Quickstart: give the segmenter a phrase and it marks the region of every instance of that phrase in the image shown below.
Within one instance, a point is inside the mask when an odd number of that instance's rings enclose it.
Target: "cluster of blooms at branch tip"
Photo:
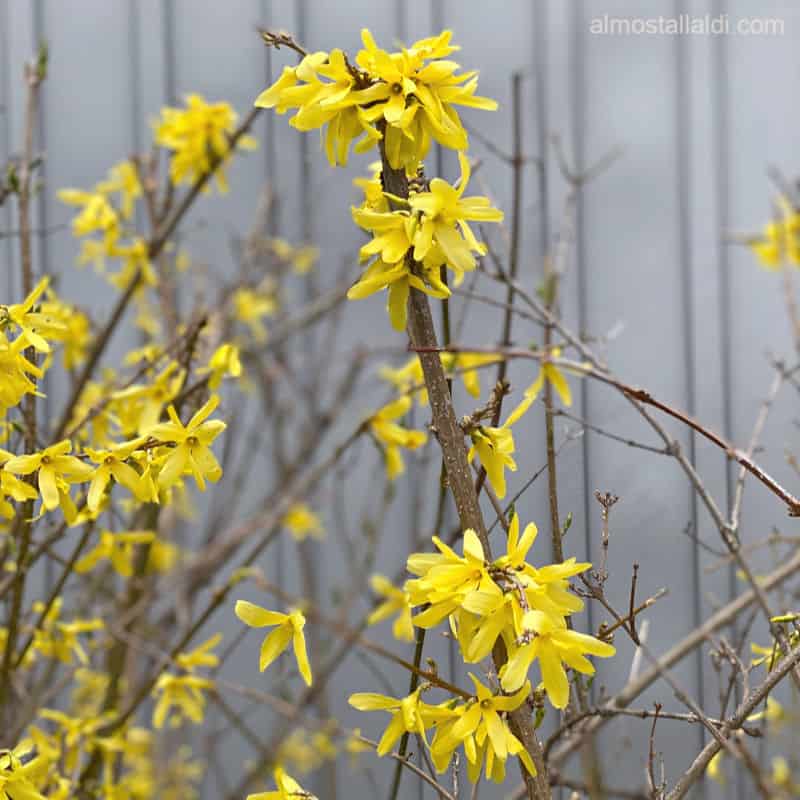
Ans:
[[[210,172],[214,163],[223,161],[231,152],[231,136],[236,128],[237,114],[227,102],[209,103],[199,94],[188,94],[184,108],[169,107],[162,109],[160,119],[153,123],[155,143],[173,152],[170,162],[170,177],[174,184],[193,183]],[[257,144],[256,138],[246,134],[235,143],[241,149],[255,149]],[[221,192],[228,192],[228,185],[224,170],[218,167],[214,174]]]
[[[392,326],[397,330],[405,329],[408,297],[412,287],[436,298],[448,298],[451,290],[441,277],[441,268],[445,266],[453,272],[455,286],[460,284],[466,272],[476,269],[475,254],[484,255],[487,248],[476,237],[468,222],[501,222],[504,214],[492,206],[488,198],[477,196],[463,197],[471,172],[468,157],[459,151],[458,157],[461,168],[461,181],[456,189],[441,178],[435,178],[426,186],[411,185],[408,200],[384,194],[383,202],[372,202],[369,193],[361,207],[351,209],[356,225],[371,233],[373,238],[361,248],[360,258],[369,264],[360,279],[348,292],[349,299],[361,299],[383,289],[388,289],[387,307]]]
[[[447,621],[466,663],[479,663],[488,657],[500,640],[509,656],[498,675],[499,685],[492,689],[471,674],[475,692],[463,692],[437,705],[423,702],[422,693],[446,687],[433,678],[407,697],[399,699],[361,692],[349,698],[352,705],[361,710],[386,710],[393,715],[377,749],[380,756],[389,752],[400,736],[407,732],[418,734],[429,747],[433,763],[440,772],[447,770],[455,750],[463,745],[471,781],[477,780],[484,765],[486,777],[502,783],[509,754],[519,756],[533,775],[534,768],[528,754],[508,726],[507,713],[521,706],[531,694],[529,674],[533,664],[538,664],[541,690],[556,709],[568,705],[570,689],[567,668],[591,676],[595,668],[586,656],[612,657],[616,651],[612,644],[571,629],[566,619],[583,608],[583,601],[569,590],[568,580],[592,566],[570,558],[561,563],[535,567],[526,560],[538,533],[532,522],[520,533],[519,516],[511,517],[505,555],[488,562],[478,537],[472,529],[465,532],[462,556],[435,536],[433,540],[438,552],[411,554],[406,567],[413,576],[401,590],[382,577],[373,578],[374,591],[386,598],[369,617],[373,624],[397,614],[394,632],[398,638],[409,639],[411,626],[428,629]],[[428,730],[433,730],[433,739],[428,743]]]
[[[433,141],[455,150],[466,150],[468,138],[455,106],[495,110],[496,102],[476,95],[477,72],[458,73],[459,65],[446,58],[460,48],[450,44],[453,32],[445,31],[438,36],[420,40],[398,52],[390,53],[378,47],[370,32],[364,28],[362,34],[363,49],[358,52],[353,64],[341,49],[308,53],[296,67],[285,67],[279,79],[256,99],[256,106],[275,109],[279,115],[296,108],[289,124],[302,131],[322,128],[325,149],[331,165],[345,165],[353,141],[357,152],[367,152],[385,137],[385,148],[393,169],[404,168],[409,176],[415,175],[418,165],[426,156]]]
[[[409,177],[407,198],[386,193],[380,166],[371,179],[358,182],[366,194],[363,206],[353,209],[354,221],[374,237],[361,250],[361,260],[368,263],[363,275],[347,295],[356,300],[388,288],[388,309],[393,328],[405,329],[407,298],[412,287],[438,298],[448,297],[451,291],[441,276],[441,267],[451,269],[457,286],[466,272],[475,269],[475,255],[485,255],[486,249],[472,231],[469,222],[500,222],[504,215],[485,197],[464,197],[471,172],[465,153],[469,140],[455,106],[495,110],[496,102],[476,95],[477,72],[458,73],[459,65],[447,58],[459,48],[451,44],[451,30],[391,53],[379,48],[368,30],[362,30],[363,48],[352,63],[341,50],[308,53],[296,67],[285,67],[279,79],[255,100],[257,107],[274,108],[281,114],[296,108],[289,122],[300,130],[323,129],[324,146],[331,165],[345,165],[354,140],[357,153],[379,147],[386,166]],[[422,177],[422,165],[433,141],[457,151],[462,175],[456,188],[439,177],[427,182]]]

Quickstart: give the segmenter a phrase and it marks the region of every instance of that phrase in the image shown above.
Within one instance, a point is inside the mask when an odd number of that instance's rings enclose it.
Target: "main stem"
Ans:
[[[486,558],[491,560],[491,550],[487,531],[471,475],[463,433],[457,421],[439,353],[438,342],[427,297],[424,293],[412,288],[410,293],[408,311],[408,333],[413,347],[419,351],[419,356],[429,397],[434,431],[441,448],[449,485],[463,531],[472,528],[480,539]],[[532,759],[537,771],[536,777],[530,776],[524,766],[519,764],[530,800],[549,800],[551,794],[542,749],[535,732],[526,704],[509,714],[510,729],[520,740]],[[409,186],[404,170],[391,168],[381,147],[383,182],[385,191],[398,197],[409,198]],[[501,645],[493,653],[496,667],[500,669],[506,658]]]
[[[27,90],[24,135],[24,149],[20,171],[18,205],[20,241],[20,255],[23,295],[27,297],[33,291],[34,283],[30,210],[35,133],[40,85],[44,75],[34,63],[26,65],[25,74]],[[0,663],[0,722],[7,717],[6,712],[13,706],[9,702],[11,683],[12,664],[18,637],[24,597],[26,577],[25,569],[30,549],[34,506],[33,501],[29,500],[24,504],[15,524],[15,530],[19,532],[17,561],[18,569],[23,570],[21,578],[15,584],[7,625],[6,645]],[[25,426],[24,445],[26,454],[34,453],[37,449],[36,395],[28,393],[24,400],[24,418]],[[32,363],[36,364],[36,351],[30,346],[25,355]]]

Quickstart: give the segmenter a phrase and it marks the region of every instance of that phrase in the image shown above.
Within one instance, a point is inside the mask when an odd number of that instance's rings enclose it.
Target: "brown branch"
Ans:
[[[730,719],[722,727],[719,734],[726,739],[735,731],[739,729],[760,703],[764,701],[777,684],[800,662],[800,646],[797,646],[784,657],[767,675],[762,684],[753,691],[749,697],[744,699]],[[718,740],[712,738],[699,754],[672,790],[667,796],[667,800],[679,800],[685,796],[691,787],[706,770],[709,762],[722,749]]]
[[[463,433],[458,424],[438,351],[438,342],[427,297],[424,293],[412,288],[408,306],[408,332],[413,347],[420,351],[420,360],[429,395],[434,431],[441,448],[449,486],[454,499],[462,530],[473,529],[482,543],[486,558],[491,559],[491,550],[486,528],[471,475]],[[524,766],[520,766],[531,800],[543,800],[551,795],[541,748],[529,715],[523,707],[509,714],[510,726],[530,755],[537,770],[537,777],[530,776]],[[397,197],[407,198],[409,194],[407,179],[403,170],[392,170],[382,146],[381,151],[384,190]],[[497,669],[506,661],[504,649],[499,642],[493,653]]]
[[[751,589],[717,611],[700,626],[674,645],[659,658],[659,665],[663,668],[668,668],[679,662],[695,649],[703,644],[713,633],[729,624],[745,610],[756,602],[755,592]],[[619,692],[604,704],[604,708],[614,709],[625,708],[660,677],[660,671],[652,666],[632,680]],[[765,592],[777,587],[800,570],[800,551],[795,556],[761,580],[761,587]],[[571,753],[576,750],[584,736],[592,733],[605,724],[606,718],[594,718],[581,728],[580,734],[553,753],[550,763],[561,764]]]
[[[34,155],[33,151],[39,99],[39,88],[46,74],[47,55],[46,48],[42,45],[37,62],[25,64],[26,101],[23,142],[23,153],[20,168],[18,203],[20,252],[23,294],[27,297],[34,289],[34,279],[30,211],[31,189]],[[13,656],[16,646],[22,609],[27,571],[15,583],[6,627],[7,633],[0,671],[0,710],[11,709],[15,705],[7,702],[7,695],[10,687]],[[27,500],[17,516],[15,531],[18,535],[18,551],[16,560],[19,569],[25,569],[30,547],[34,501]],[[24,445],[26,453],[34,453],[37,448],[36,394],[30,393],[25,395],[23,416],[25,421]],[[29,347],[25,355],[32,363],[36,364],[36,353],[34,347]],[[31,475],[26,479],[33,484],[35,478]]]

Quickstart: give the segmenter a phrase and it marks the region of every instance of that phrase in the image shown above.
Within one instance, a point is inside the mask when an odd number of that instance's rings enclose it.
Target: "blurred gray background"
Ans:
[[[65,273],[64,295],[85,304],[104,303],[109,295],[93,274],[71,270],[77,246],[65,225],[71,213],[55,199],[58,187],[92,185],[115,162],[148,145],[151,118],[189,91],[232,103],[243,116],[270,76],[294,59],[285,51],[268,53],[255,32],[256,25],[288,29],[309,49],[359,49],[359,29],[366,25],[385,48],[451,27],[462,50],[452,58],[481,73],[479,93],[499,100],[498,113],[464,112],[466,123],[506,152],[511,148],[510,74],[523,73],[524,152],[544,159],[548,187],[542,204],[534,164],[524,172],[521,280],[533,288],[541,280],[540,231],[553,238],[561,225],[565,190],[548,137],[558,133],[571,163],[584,168],[620,144],[625,154],[582,193],[574,248],[562,289],[562,313],[571,328],[610,339],[597,345],[620,377],[685,410],[744,447],[773,374],[767,355],[790,357],[792,349],[778,275],[761,271],[748,251],[723,241],[730,232],[756,232],[771,213],[769,164],[794,177],[798,172],[800,9],[796,2],[687,2],[476,0],[283,0],[172,0],[1,1],[0,6],[0,162],[21,148],[22,64],[42,37],[50,44],[51,68],[43,93],[46,191],[37,200],[37,265],[42,272]],[[559,460],[562,511],[574,514],[566,549],[580,557],[597,557],[600,511],[592,495],[596,488],[621,495],[612,517],[610,597],[625,607],[632,561],[640,562],[640,597],[667,585],[671,593],[649,612],[651,648],[660,653],[729,596],[731,585],[725,569],[705,578],[701,591],[694,580],[693,542],[682,532],[689,526],[716,547],[716,531],[673,461],[588,433],[565,446]],[[347,170],[330,170],[314,134],[299,136],[283,119],[266,112],[255,126],[260,150],[240,157],[230,170],[231,194],[202,199],[190,218],[184,242],[193,255],[221,273],[230,268],[229,233],[250,228],[261,189],[268,181],[280,198],[279,232],[291,241],[311,240],[323,249],[319,268],[323,283],[360,245],[348,208],[358,198],[350,184],[370,159],[354,156]],[[675,16],[679,14],[775,17],[784,20],[783,36],[590,35],[590,19],[600,16]],[[623,719],[604,729],[609,784],[637,788],[643,784],[649,723]],[[573,381],[577,414],[604,428],[657,444],[619,394],[600,384]],[[779,396],[758,459],[783,484],[797,484],[784,452],[796,445],[796,396],[790,387]],[[382,717],[355,713],[344,700],[355,689],[384,691],[361,663],[352,658],[331,684],[330,709],[339,719],[377,737]],[[347,307],[341,352],[358,344],[405,346],[390,330],[380,297]],[[764,537],[773,527],[792,532],[783,507],[759,485],[748,485],[741,524],[744,542]],[[688,765],[698,745],[698,730],[663,721],[656,736],[671,784]],[[484,160],[472,193],[490,193],[498,206],[510,211],[511,171],[472,136],[471,156]],[[520,470],[510,483],[512,492],[544,463],[543,424],[540,410],[519,425]],[[694,453],[698,469],[723,508],[730,490],[723,454],[698,440]],[[393,507],[397,535],[384,535],[377,564],[386,575],[395,574],[409,548],[401,501]],[[717,709],[717,682],[706,660],[689,658],[674,673],[697,696],[701,677],[709,714]],[[488,345],[499,335],[499,311],[473,304],[461,343]],[[258,687],[264,679],[254,669],[259,637],[253,634],[224,671],[233,680]],[[600,669],[600,682],[612,693],[626,682],[631,648],[618,636],[619,657]],[[374,796],[373,783],[343,762],[337,772],[339,798]],[[539,480],[518,505],[522,518],[548,528],[544,488]],[[360,499],[371,484],[374,460],[335,486],[347,498]],[[318,550],[322,578],[334,588],[342,557],[330,541]],[[8,239],[0,248],[12,297],[18,286],[14,243]],[[353,418],[386,397],[374,381],[359,395]],[[668,709],[682,710],[663,684],[639,700],[638,708],[660,699]],[[225,746],[234,764],[254,755],[245,743],[228,736]],[[533,365],[516,364],[510,376],[518,387],[532,381]],[[430,797],[406,775],[400,797]],[[272,723],[266,711],[248,719],[267,738]],[[391,767],[362,757],[384,785]],[[221,614],[212,628],[237,633],[238,622]],[[709,789],[709,796],[736,797],[735,783]],[[456,178],[455,160],[448,153],[440,160],[447,178]],[[406,675],[386,670],[398,694],[404,691]],[[385,625],[371,633],[401,652]],[[204,799],[221,796],[211,776],[204,783]],[[687,431],[665,419],[665,425],[689,447]],[[333,795],[324,780],[315,787],[323,800]],[[559,419],[558,440],[576,425]],[[548,553],[543,534],[538,557]],[[326,515],[324,494],[315,503]],[[604,617],[594,608],[593,627]],[[702,552],[701,566],[715,560]]]

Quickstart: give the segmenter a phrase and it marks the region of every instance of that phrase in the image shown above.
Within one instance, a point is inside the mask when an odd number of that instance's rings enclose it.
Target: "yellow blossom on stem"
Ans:
[[[714,781],[723,786],[726,784],[726,776],[723,770],[723,763],[722,758],[725,751],[721,748],[709,761],[706,770],[706,774]]]
[[[277,81],[258,96],[254,105],[265,108],[276,108],[277,113],[283,114],[290,108],[298,108],[297,112],[290,120],[290,124],[299,130],[307,131],[317,128],[323,129],[323,144],[331,166],[346,165],[351,145],[358,139],[355,152],[363,152],[373,147],[380,138],[380,133],[370,125],[363,110],[357,106],[356,79],[341,50],[335,49],[328,53],[320,51],[306,55],[295,69],[286,67]]]
[[[365,208],[352,207],[351,211],[354,222],[360,227],[372,233],[374,238],[360,248],[360,260],[366,261],[378,254],[385,263],[394,264],[403,259],[412,245],[417,227],[417,218],[406,211],[396,211],[380,212]]]
[[[442,732],[431,745],[431,751],[437,770],[443,771],[449,762],[455,749],[462,743],[468,763],[468,774],[471,781],[476,783],[485,759],[486,777],[500,783],[505,778],[505,763],[509,755],[518,756],[531,775],[536,775],[536,770],[530,756],[509,728],[505,717],[508,712],[519,708],[530,694],[530,684],[525,684],[514,695],[496,695],[470,672],[476,692],[475,700],[458,709],[459,716],[444,728]]]
[[[414,258],[419,261],[425,258],[434,243],[438,244],[448,265],[456,274],[456,283],[460,282],[464,272],[475,268],[474,252],[483,255],[486,251],[485,246],[477,240],[469,225],[469,221],[501,222],[504,213],[492,207],[488,197],[463,197],[471,172],[468,158],[459,152],[459,161],[461,168],[461,180],[457,189],[439,177],[430,181],[430,191],[412,193],[409,199],[410,208],[422,214],[421,226],[415,235]]]
[[[246,800],[316,800],[315,796],[305,790],[291,777],[280,767],[276,767],[273,775],[277,789],[273,791],[264,792],[248,795]]]
[[[782,213],[781,217],[766,224],[761,237],[754,237],[747,242],[761,264],[771,270],[778,270],[787,262],[800,267],[800,210],[795,209],[785,197],[778,197],[778,203]]]
[[[45,337],[62,336],[68,328],[55,315],[46,313],[40,310],[35,310],[38,302],[49,286],[49,278],[44,276],[22,303],[8,306],[3,309],[5,313],[0,319],[14,324],[19,327],[25,340],[38,351],[44,353],[50,353],[50,347]]]
[[[221,643],[222,639],[222,633],[217,633],[212,636],[193,650],[187,653],[181,653],[176,656],[175,661],[181,668],[187,671],[191,671],[199,667],[214,668],[220,664],[218,656],[211,651]]]
[[[392,480],[404,472],[405,467],[401,453],[401,449],[415,450],[425,444],[428,435],[423,431],[404,428],[395,421],[407,413],[412,405],[409,397],[402,397],[385,406],[371,416],[368,422],[370,431],[381,448],[384,455],[388,479]]]
[[[572,403],[572,397],[569,385],[562,371],[547,358],[543,358],[539,373],[533,384],[525,391],[525,395],[532,401],[538,396],[546,381],[550,383],[565,406],[570,407]],[[561,348],[555,347],[550,352],[550,357],[558,359],[561,355]]]
[[[123,259],[122,267],[119,272],[110,276],[109,280],[111,284],[121,291],[127,290],[133,280],[139,280],[139,287],[146,286],[155,287],[159,283],[157,274],[150,259],[148,243],[142,237],[134,237],[130,242],[124,245],[114,245],[109,251],[109,255]],[[142,296],[141,287],[136,295]]]
[[[172,727],[178,727],[187,719],[195,724],[202,724],[204,717],[206,698],[202,692],[215,689],[214,680],[193,675],[180,676],[164,672],[159,677],[153,689],[153,695],[159,697],[154,709],[152,725],[157,729],[161,729],[168,718]]]
[[[87,506],[93,512],[98,510],[107,488],[112,479],[124,486],[142,501],[147,501],[147,497],[139,474],[126,462],[135,450],[139,449],[145,440],[141,438],[118,445],[106,450],[96,450],[86,447],[85,451],[89,458],[97,465],[91,472],[89,489],[87,499]]]
[[[475,95],[477,81],[476,72],[458,73],[459,65],[445,57],[459,48],[450,44],[451,31],[413,43],[410,47],[390,53],[378,47],[370,32],[364,28],[362,35],[363,49],[356,55],[355,64],[350,63],[341,50],[309,52],[296,67],[285,67],[277,80],[256,98],[255,106],[275,109],[278,115],[297,108],[289,123],[299,130],[322,129],[323,144],[331,165],[346,164],[350,148],[355,141],[355,152],[366,152],[384,138],[384,148],[391,166],[413,176],[434,140],[446,147],[462,151],[468,144],[467,134],[454,106],[459,105],[488,110],[496,110],[496,102]]]
[[[70,372],[85,361],[92,338],[89,318],[75,307],[62,301],[50,290],[40,306],[41,313],[46,319],[45,327],[40,325],[38,331],[63,343],[63,356],[64,368]]]
[[[225,102],[209,103],[200,94],[190,94],[186,96],[184,108],[162,108],[160,120],[154,122],[154,137],[155,143],[171,151],[170,168],[170,179],[177,185],[185,182],[194,183],[211,169],[215,159],[223,159],[229,155],[231,150],[229,137],[234,132],[237,116],[231,105]],[[228,188],[224,170],[218,165],[215,174],[220,191],[226,192]],[[253,149],[258,145],[252,135],[239,138],[237,146],[243,149]]]
[[[495,364],[502,360],[502,356],[491,354],[463,352],[457,353],[442,353],[441,357],[444,368],[447,372],[460,373],[465,390],[474,398],[479,398],[481,393],[480,378],[478,368],[491,364]]]
[[[168,412],[171,422],[153,426],[148,435],[163,443],[171,442],[175,445],[169,452],[159,470],[158,483],[161,488],[168,488],[178,481],[185,472],[191,472],[199,489],[205,491],[205,480],[218,481],[222,474],[222,470],[209,446],[226,427],[222,420],[207,420],[219,404],[219,397],[213,394],[206,403],[195,413],[185,427],[181,422],[173,405],[169,405]]]
[[[63,602],[59,596],[51,605],[41,623],[34,631],[33,647],[36,652],[47,658],[56,659],[67,664],[72,663],[73,654],[84,665],[88,663],[88,657],[78,638],[81,635],[104,629],[104,623],[99,619],[86,620],[75,619],[70,622],[62,622],[59,618]],[[33,605],[33,612],[40,614],[45,610],[45,604],[38,600]]]
[[[278,763],[285,764],[291,763],[293,771],[303,774],[316,770],[327,760],[336,758],[338,752],[327,731],[319,730],[312,734],[304,728],[296,728],[284,741],[279,748],[276,759]]]
[[[321,520],[318,515],[311,510],[305,503],[295,503],[290,507],[285,516],[283,521],[284,525],[288,528],[293,538],[298,541],[302,541],[310,535],[314,538],[319,539],[324,538],[324,530]]]
[[[38,498],[38,493],[34,487],[20,479],[3,467],[13,456],[7,451],[0,449],[0,516],[9,520],[14,519],[15,511],[8,498],[20,503]]]
[[[393,264],[385,262],[382,258],[378,257],[371,262],[358,281],[348,290],[347,297],[352,300],[361,299],[388,288],[387,301],[387,309],[392,326],[395,330],[402,331],[406,328],[408,298],[412,287],[430,296],[442,299],[450,296],[450,290],[440,281],[439,266],[416,265],[419,274],[415,273],[406,258]]]
[[[31,779],[32,775],[38,767],[35,758],[31,759],[30,757],[34,748],[33,742],[27,741],[22,743],[12,750],[0,750],[0,796],[14,800],[47,800],[36,788]]]
[[[64,189],[58,192],[58,198],[66,204],[81,207],[81,211],[72,219],[72,233],[77,238],[84,237],[96,232],[103,234],[102,246],[107,253],[119,238],[121,225],[119,216],[106,196],[100,191],[89,192],[75,189]]]
[[[772,726],[777,730],[788,718],[788,714],[780,703],[771,696],[767,696],[766,708],[747,717],[748,721],[766,720]]]
[[[97,185],[97,190],[105,194],[118,193],[120,201],[119,205],[123,218],[128,219],[132,216],[136,200],[142,196],[142,188],[138,176],[137,169],[131,161],[122,161],[110,168],[107,179]]]
[[[477,425],[470,433],[472,444],[468,456],[470,463],[477,454],[487,474],[488,479],[499,500],[504,498],[506,493],[505,469],[516,471],[517,467],[513,456],[515,445],[511,426],[523,416],[533,402],[533,397],[526,397],[511,413],[504,423],[498,427]]]
[[[394,637],[403,641],[410,641],[414,640],[414,634],[409,593],[403,589],[397,588],[384,576],[375,574],[371,577],[370,584],[375,594],[387,598],[373,610],[367,619],[367,625],[373,625],[396,614],[392,629]]]
[[[518,647],[511,655],[501,671],[501,684],[506,691],[514,691],[526,680],[528,671],[533,660],[538,658],[544,687],[553,706],[557,708],[565,708],[569,700],[569,683],[563,663],[583,674],[594,674],[594,667],[584,654],[589,654],[601,657],[612,657],[616,651],[613,646],[592,636],[568,629],[564,621],[538,610],[530,610],[524,617],[522,626],[536,634],[531,641]]]
[[[421,362],[418,356],[414,355],[398,368],[382,367],[379,372],[380,377],[392,384],[399,392],[411,395],[422,407],[426,407],[429,401],[427,389],[425,383]]]
[[[50,511],[58,507],[62,499],[59,490],[59,483],[70,483],[88,480],[92,473],[92,468],[74,456],[68,455],[72,448],[71,442],[66,439],[37,453],[12,457],[5,463],[4,468],[10,472],[20,475],[29,475],[35,472],[38,473],[38,485],[44,508]]]
[[[355,693],[349,697],[348,703],[359,711],[370,711],[381,710],[391,713],[391,719],[381,738],[376,751],[378,756],[383,756],[390,752],[397,740],[405,733],[416,733],[426,742],[426,729],[432,723],[431,714],[435,714],[436,709],[421,700],[422,685],[408,696],[400,699],[374,693]]]
[[[464,150],[469,138],[453,105],[462,105],[489,110],[497,109],[496,102],[473,95],[477,87],[476,72],[456,74],[458,64],[444,58],[459,48],[450,44],[452,31],[444,31],[438,36],[417,41],[400,52],[390,53],[378,48],[370,32],[365,29],[361,31],[364,49],[357,54],[357,63],[375,83],[359,93],[361,102],[367,104],[366,115],[370,121],[382,119],[385,123],[385,148],[390,165],[395,169],[405,168],[407,174],[413,175],[419,162],[426,157],[432,140],[451,149]]]
[[[128,531],[115,533],[107,530],[102,530],[97,545],[75,564],[74,569],[79,574],[91,571],[102,561],[109,561],[119,575],[127,578],[133,575],[133,559],[136,545],[143,544],[148,544],[155,539],[155,533],[151,531]]]
[[[198,370],[198,374],[207,374],[209,389],[216,390],[220,385],[224,377],[229,376],[237,378],[242,375],[242,367],[240,359],[239,348],[231,343],[224,343],[217,348],[210,359],[207,366]]]
[[[260,671],[264,671],[291,643],[293,647],[298,669],[306,684],[310,686],[312,682],[312,677],[303,630],[306,620],[301,611],[293,610],[286,614],[268,610],[247,601],[238,600],[235,607],[235,613],[240,620],[251,627],[276,627],[265,639],[261,648],[259,666]]]
[[[263,317],[274,314],[277,309],[277,303],[271,295],[243,286],[235,291],[233,297],[234,310],[236,318],[249,327],[256,342],[263,343],[267,341],[267,332],[262,321]]]
[[[137,434],[141,435],[147,432],[158,423],[165,406],[177,396],[184,382],[185,372],[175,361],[171,361],[164,368],[150,383],[132,385],[113,394],[114,409],[122,431],[127,435]]]
[[[800,795],[800,783],[794,780],[790,765],[786,758],[782,756],[777,756],[772,758],[771,764],[772,770],[770,777],[770,781],[781,791],[780,797],[796,797]]]
[[[280,260],[290,264],[294,273],[300,275],[306,274],[311,270],[318,259],[320,253],[319,248],[312,245],[302,245],[295,247],[285,240],[277,237],[269,240],[269,244],[272,251]]]
[[[468,529],[463,536],[463,557],[434,535],[432,540],[439,553],[414,553],[407,559],[407,570],[418,578],[407,581],[405,587],[414,606],[429,604],[428,608],[412,619],[416,626],[428,628],[433,627],[458,608],[469,593],[476,591],[481,585],[491,581],[483,548],[475,531]]]
[[[19,336],[10,343],[2,330],[2,324],[0,324],[0,374],[4,377],[0,384],[0,417],[4,416],[10,408],[16,407],[27,393],[41,396],[37,390],[36,384],[29,376],[37,379],[42,377],[45,372],[25,357],[24,351],[28,345],[25,336]],[[0,306],[0,316],[3,310]]]

